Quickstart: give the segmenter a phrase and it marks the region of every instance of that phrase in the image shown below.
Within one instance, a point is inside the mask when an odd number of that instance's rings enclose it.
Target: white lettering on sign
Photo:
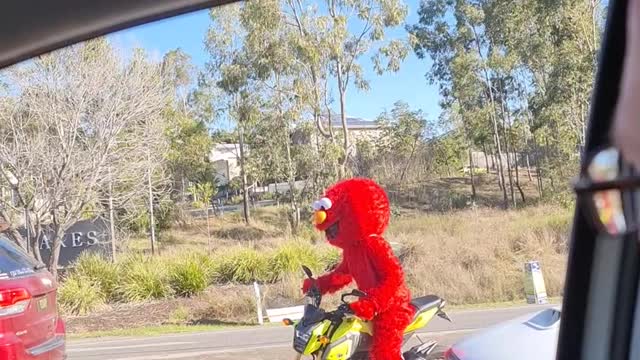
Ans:
[[[71,234],[72,240],[72,247],[76,248],[77,247],[81,247],[83,244],[82,240],[82,236],[83,234],[79,232],[75,232]]]
[[[89,231],[87,234],[88,241],[87,244],[89,246],[97,245],[98,243],[97,232],[95,231]]]
[[[68,247],[67,241],[71,239],[71,247],[76,248],[90,246],[94,246],[99,244],[99,235],[97,231],[90,231],[85,234],[81,232],[75,232],[71,233],[69,237],[63,237],[60,242],[60,245],[64,248]],[[51,241],[46,233],[43,233],[40,238],[39,245],[40,250],[45,250],[43,249],[51,250]]]
[[[46,249],[45,248],[50,250],[51,249],[49,240],[46,234],[43,234],[41,240],[40,247],[39,245],[40,250]]]

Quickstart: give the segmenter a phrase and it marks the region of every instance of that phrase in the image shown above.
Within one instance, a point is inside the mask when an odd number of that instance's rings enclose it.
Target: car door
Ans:
[[[633,334],[634,318],[638,287],[638,235],[610,236],[596,231],[589,219],[589,203],[579,197],[576,207],[572,231],[568,270],[557,356],[557,360],[592,359],[630,359],[639,357],[630,357],[630,346],[633,337],[638,342],[638,329]],[[627,0],[611,0],[609,4],[609,11],[593,98],[583,162],[597,149],[610,145],[609,133],[615,108],[618,98],[624,60]],[[636,208],[639,204],[637,195],[630,194],[626,202]]]

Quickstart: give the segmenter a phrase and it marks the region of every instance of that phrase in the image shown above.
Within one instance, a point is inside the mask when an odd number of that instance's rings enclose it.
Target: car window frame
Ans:
[[[560,333],[556,360],[593,359],[628,359],[630,338],[633,324],[638,281],[637,235],[630,234],[622,237],[613,238],[597,233],[588,220],[588,205],[580,197],[576,203],[572,228]],[[611,143],[609,133],[619,94],[625,50],[627,0],[611,0],[599,59],[582,162],[592,152]],[[633,198],[631,203],[638,204]]]

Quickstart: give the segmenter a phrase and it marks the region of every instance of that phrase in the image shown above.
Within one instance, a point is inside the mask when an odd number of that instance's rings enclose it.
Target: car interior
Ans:
[[[636,235],[624,235],[617,238],[596,232],[588,220],[588,201],[579,198],[576,207],[572,231],[570,252],[557,359],[631,359],[638,354],[638,334],[636,313],[638,284],[638,245]],[[625,51],[625,41],[627,1],[611,1],[595,85],[584,156],[610,144],[609,134],[618,97]]]
[[[638,299],[639,251],[637,233],[626,233],[620,236],[612,236],[597,232],[588,220],[588,199],[578,198],[572,229],[567,279],[562,308],[562,317],[557,360],[594,359],[640,359],[640,312]],[[230,0],[92,0],[26,0],[6,2],[0,16],[0,69],[72,44],[116,31],[194,11],[224,4]],[[610,0],[608,6],[608,15],[595,86],[583,159],[598,149],[610,144],[609,131],[618,97],[625,47],[625,40],[627,0]],[[631,214],[637,210],[638,194],[624,194],[629,201]]]

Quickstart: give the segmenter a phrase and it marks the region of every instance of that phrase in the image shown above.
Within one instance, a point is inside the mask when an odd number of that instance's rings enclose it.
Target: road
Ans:
[[[291,347],[292,328],[284,326],[226,330],[198,333],[180,334],[141,338],[106,338],[71,341],[68,345],[69,360],[157,360],[190,359],[215,360],[247,359],[266,360],[289,360],[293,358]],[[461,337],[503,321],[547,308],[551,305],[530,305],[526,306],[497,309],[456,311],[449,313],[454,323],[449,323],[439,318],[434,319],[419,336],[424,339],[435,339],[447,346]],[[419,342],[414,336],[409,345]]]

